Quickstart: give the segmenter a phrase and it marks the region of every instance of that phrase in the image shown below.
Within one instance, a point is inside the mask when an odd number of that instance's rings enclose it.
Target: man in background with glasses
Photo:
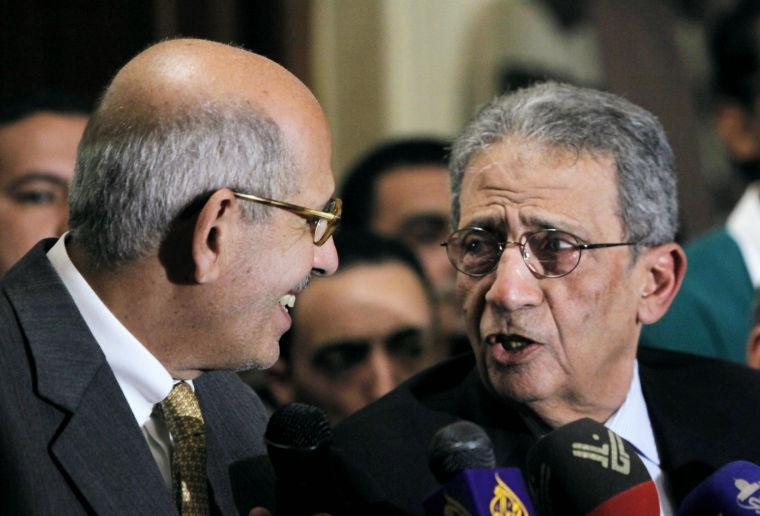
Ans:
[[[41,240],[0,282],[0,361],[4,372],[0,392],[0,514],[246,514],[255,505],[272,506],[274,494],[268,474],[263,437],[267,416],[260,400],[232,371],[268,367],[278,358],[278,339],[291,325],[290,309],[313,275],[332,275],[339,260],[331,236],[341,217],[341,202],[333,197],[329,130],[319,103],[300,81],[273,61],[238,48],[203,40],[172,40],[153,45],[122,67],[107,89],[83,134],[70,193],[69,232],[58,239]]]
[[[482,425],[494,443],[497,465],[525,467],[526,451],[544,434],[580,418],[592,418],[620,435],[633,446],[657,486],[662,513],[670,515],[687,493],[716,468],[736,459],[760,462],[760,420],[755,413],[760,403],[760,373],[738,365],[663,351],[637,349],[641,326],[655,322],[666,312],[681,283],[686,265],[684,252],[675,241],[677,205],[672,153],[659,122],[649,113],[615,95],[550,82],[495,99],[478,113],[454,144],[450,161],[455,231],[443,243],[454,269],[473,355],[452,360],[421,373],[379,401],[345,420],[336,430],[334,450],[347,471],[363,471],[365,475],[349,474],[343,490],[356,496],[357,505],[393,506],[413,514],[422,514],[422,502],[438,485],[427,465],[428,446],[435,431],[461,418]]]

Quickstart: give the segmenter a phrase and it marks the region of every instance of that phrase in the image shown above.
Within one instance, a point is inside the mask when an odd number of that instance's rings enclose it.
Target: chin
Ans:
[[[544,388],[536,378],[531,377],[530,373],[525,366],[515,366],[506,370],[502,368],[498,367],[489,366],[485,374],[484,382],[488,390],[492,392],[498,399],[509,399],[523,404],[542,399]]]

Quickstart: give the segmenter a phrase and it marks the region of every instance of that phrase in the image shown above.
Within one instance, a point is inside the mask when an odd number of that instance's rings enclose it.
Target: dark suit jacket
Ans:
[[[336,487],[333,495],[354,504],[350,512],[381,506],[377,513],[390,513],[389,507],[397,507],[405,513],[423,514],[421,502],[439,486],[428,468],[428,446],[437,429],[460,419],[470,420],[482,426],[493,440],[498,465],[524,467],[527,450],[536,442],[538,428],[532,418],[520,416],[526,409],[497,400],[485,391],[474,367],[474,357],[469,354],[444,363],[420,374],[376,402],[343,421],[335,430],[334,450]],[[760,463],[760,373],[738,365],[673,352],[639,349],[639,367],[642,386],[660,455],[661,465],[671,485],[671,490],[677,504],[703,479],[717,468],[731,461],[742,459]]]
[[[178,514],[145,440],[106,360],[45,254],[54,241],[48,240],[39,244],[0,281],[0,467],[0,514]],[[259,398],[231,372],[207,372],[194,381],[206,423],[209,486],[216,514],[245,514],[256,504],[271,506],[273,493],[262,437],[267,418]]]

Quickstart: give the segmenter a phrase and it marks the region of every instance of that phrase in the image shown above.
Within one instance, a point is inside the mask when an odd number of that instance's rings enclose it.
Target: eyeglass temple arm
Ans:
[[[605,243],[583,244],[578,244],[578,248],[585,249],[592,249],[613,247],[620,246],[628,246],[637,245],[639,242],[624,242],[620,243]]]

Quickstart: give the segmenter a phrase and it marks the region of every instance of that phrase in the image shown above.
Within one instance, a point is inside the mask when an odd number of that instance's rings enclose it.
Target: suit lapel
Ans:
[[[45,255],[54,240],[47,240],[37,245],[5,278],[5,288],[28,341],[33,360],[35,386],[40,397],[68,416],[55,434],[51,435],[50,448],[59,465],[95,512],[104,514],[129,512],[157,514],[176,513],[155,462],[122,392],[100,349]]]
[[[726,462],[726,453],[720,444],[727,439],[704,422],[705,414],[700,414],[698,405],[693,402],[695,395],[691,388],[695,382],[702,381],[699,374],[672,360],[670,356],[656,351],[639,348],[639,366],[642,389],[655,436],[662,470],[666,473],[677,506],[682,500],[698,483]]]

